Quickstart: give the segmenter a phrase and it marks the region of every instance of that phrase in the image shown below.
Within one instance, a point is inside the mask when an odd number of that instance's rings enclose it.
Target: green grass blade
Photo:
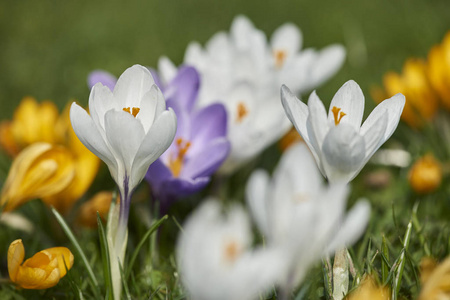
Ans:
[[[416,232],[417,232],[420,242],[423,248],[426,255],[427,256],[431,256],[431,253],[429,249],[428,245],[425,240],[422,230],[423,229],[417,217],[417,212],[419,204],[419,202],[416,202],[413,208],[412,221],[412,223]]]
[[[398,262],[399,264],[396,274],[394,278],[392,292],[392,300],[394,300],[398,299],[398,294],[400,290],[402,277],[406,259],[406,252],[408,249],[411,236],[412,228],[412,222],[411,220],[408,224],[407,228],[403,242],[403,248]]]
[[[103,265],[103,269],[106,287],[109,297],[107,298],[113,300],[114,296],[113,287],[111,273],[111,268],[108,244],[104,227],[100,216],[98,212],[97,213],[97,219],[99,236],[101,249],[101,253]]]
[[[94,293],[99,296],[99,287],[98,282],[90,265],[88,261],[84,252],[78,242],[76,238],[67,224],[64,219],[55,208],[52,207],[51,209],[56,219],[77,251],[80,256],[87,271],[88,272],[90,281],[93,287]]]
[[[126,274],[125,278],[128,279],[136,259],[141,248],[154,231],[156,231],[160,226],[168,217],[168,215],[165,215],[151,226],[150,228],[145,234],[139,243],[136,247],[131,257],[130,261],[128,265]]]
[[[382,239],[382,246],[381,253],[380,257],[382,258],[381,262],[382,270],[382,282],[385,282],[388,277],[389,273],[390,266],[389,265],[389,249],[386,240],[386,238],[383,234]]]

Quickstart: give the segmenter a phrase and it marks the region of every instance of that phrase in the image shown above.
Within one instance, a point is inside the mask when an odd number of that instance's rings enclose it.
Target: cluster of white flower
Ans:
[[[309,98],[308,106],[294,96],[318,86],[336,72],[342,64],[345,54],[342,46],[330,46],[319,52],[309,49],[300,51],[302,40],[299,29],[291,24],[284,25],[275,31],[269,43],[263,32],[255,28],[247,18],[240,16],[234,20],[229,34],[221,32],[213,36],[204,49],[198,43],[191,43],[186,52],[185,63],[197,68],[201,78],[199,106],[204,106],[216,102],[223,102],[228,112],[228,135],[233,149],[222,171],[231,172],[261,151],[284,134],[292,122],[305,141],[313,155],[302,145],[292,146],[283,156],[271,179],[267,172],[257,169],[247,184],[247,202],[259,230],[267,241],[264,247],[252,248],[252,234],[249,220],[242,207],[234,206],[224,215],[217,200],[208,200],[189,218],[178,241],[177,254],[181,278],[193,299],[253,299],[274,286],[286,295],[301,282],[311,265],[330,253],[356,241],[363,232],[368,221],[370,209],[368,202],[361,199],[348,213],[344,213],[349,190],[347,183],[355,177],[379,147],[390,137],[397,126],[405,101],[404,96],[399,94],[381,103],[361,126],[364,109],[364,97],[358,85],[352,81],[347,82],[332,99],[328,115],[323,104],[314,91]],[[172,110],[166,110],[163,96],[146,68],[135,66],[126,71],[119,79],[113,91],[99,83],[92,89],[89,106],[90,116],[75,103],[71,109],[72,124],[77,135],[88,148],[106,162],[121,192],[122,198],[115,254],[123,261],[123,246],[126,241],[126,226],[131,193],[144,176],[148,168],[171,144],[176,130],[176,117]],[[177,69],[167,58],[162,58],[159,67],[163,81],[170,81]],[[324,184],[320,172],[330,181],[329,185]],[[294,94],[285,86],[290,86]]]

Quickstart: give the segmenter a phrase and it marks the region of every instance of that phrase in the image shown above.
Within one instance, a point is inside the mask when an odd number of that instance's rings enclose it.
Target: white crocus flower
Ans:
[[[280,249],[284,253],[283,257],[289,267],[283,276],[282,289],[285,293],[290,291],[301,282],[309,268],[323,257],[344,246],[355,242],[364,231],[369,218],[370,207],[367,201],[360,200],[346,215],[345,210],[349,187],[343,182],[325,185],[310,153],[305,145],[297,144],[290,147],[283,155],[271,178],[266,171],[258,170],[254,172],[250,178],[246,188],[247,203],[261,232],[267,240],[267,249],[273,248]]]
[[[191,43],[186,50],[184,62],[195,67],[201,75],[201,84],[199,94],[199,106],[205,106],[217,101],[223,103],[227,109],[228,115],[228,136],[231,143],[231,152],[227,160],[220,170],[224,173],[231,173],[244,163],[257,155],[287,132],[290,127],[279,104],[279,88],[281,84],[286,83],[294,87],[294,92],[299,93],[316,87],[334,74],[344,62],[345,52],[341,46],[331,46],[319,52],[311,49],[301,50],[302,37],[300,31],[295,25],[287,24],[280,27],[272,36],[270,43],[264,33],[253,25],[249,19],[243,16],[238,16],[233,21],[229,33],[223,32],[216,33],[206,44],[204,48],[197,43]],[[166,67],[169,72],[171,67]]]
[[[280,275],[283,269],[283,262],[278,251],[263,249],[251,250],[252,240],[252,233],[250,223],[246,214],[242,208],[236,205],[231,207],[227,214],[222,214],[222,208],[218,200],[208,200],[190,216],[184,225],[179,237],[176,249],[178,264],[182,281],[192,299],[200,300],[257,299],[259,294],[271,288]]]
[[[276,71],[278,71],[278,85],[287,84],[295,94],[301,94],[319,86],[336,73],[341,67],[345,59],[345,50],[343,46],[335,44],[327,46],[319,51],[311,48],[300,50],[302,46],[302,34],[298,27],[293,24],[288,23],[281,26],[272,34],[270,46],[273,59],[273,64]]]
[[[165,100],[160,90],[155,84],[150,72],[144,67],[136,65],[127,69],[119,78],[112,93],[109,88],[98,82],[91,90],[89,101],[89,114],[75,102],[71,105],[70,116],[73,128],[80,141],[91,151],[106,163],[112,176],[119,188],[121,197],[120,206],[120,214],[117,237],[116,241],[123,241],[127,225],[130,199],[134,190],[144,177],[150,164],[156,160],[172,143],[176,130],[176,117],[172,109],[166,110]],[[117,245],[117,251],[121,250],[121,245]]]
[[[392,135],[398,124],[405,102],[405,98],[402,94],[398,94],[384,101],[377,106],[361,126],[364,110],[364,96],[358,84],[353,81],[347,81],[338,91],[333,98],[327,115],[324,105],[315,92],[310,95],[307,105],[294,96],[286,86],[281,87],[281,97],[282,103],[288,117],[307,144],[313,154],[319,168],[323,175],[331,181],[341,180],[349,182],[356,176],[378,148]]]

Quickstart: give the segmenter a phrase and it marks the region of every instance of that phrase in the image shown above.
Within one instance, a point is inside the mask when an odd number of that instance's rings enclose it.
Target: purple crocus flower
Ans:
[[[150,166],[145,178],[150,185],[155,198],[159,199],[163,210],[167,209],[168,205],[179,198],[199,191],[209,183],[210,177],[220,166],[225,160],[230,150],[230,144],[227,138],[227,116],[225,107],[221,104],[217,103],[195,110],[195,103],[197,99],[200,81],[199,75],[195,68],[188,66],[181,66],[174,77],[167,83],[163,82],[154,70],[150,69],[155,82],[164,94],[167,106],[172,108],[177,116],[178,127],[174,141],[164,154]],[[116,78],[107,72],[96,70],[89,75],[88,84],[92,86],[99,81],[113,90]]]

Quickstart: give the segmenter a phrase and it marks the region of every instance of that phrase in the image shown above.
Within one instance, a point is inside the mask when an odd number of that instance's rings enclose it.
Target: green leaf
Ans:
[[[128,265],[126,274],[125,278],[128,279],[136,259],[141,248],[154,231],[156,231],[160,226],[168,217],[168,215],[165,215],[159,220],[153,224],[150,228],[145,234],[139,243],[136,247],[131,257],[130,261]]]
[[[69,239],[72,243],[80,256],[86,269],[88,273],[91,285],[96,296],[99,296],[100,292],[98,282],[90,265],[83,250],[82,249],[76,238],[67,224],[64,219],[55,208],[52,207],[51,209],[56,219],[61,226],[63,230],[66,234]]]
[[[101,249],[101,253],[103,265],[103,269],[106,287],[106,288],[108,292],[108,299],[114,299],[113,285],[112,283],[111,268],[109,252],[108,244],[105,231],[103,225],[101,218],[98,212],[97,213],[97,219],[99,235]]]
[[[386,238],[383,234],[382,239],[382,244],[381,255],[380,255],[382,259],[381,262],[382,270],[382,282],[385,282],[388,277],[390,267],[389,262],[389,249],[386,240]]]
[[[398,294],[400,290],[402,277],[406,259],[406,252],[408,249],[411,236],[412,228],[412,222],[411,220],[408,224],[407,228],[403,242],[403,249],[398,261],[398,268],[395,277],[394,277],[392,293],[392,300],[394,300],[398,299]]]

